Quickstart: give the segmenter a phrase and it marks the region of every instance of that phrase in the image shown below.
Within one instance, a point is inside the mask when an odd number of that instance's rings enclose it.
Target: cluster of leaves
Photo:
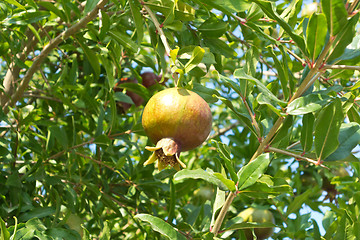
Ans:
[[[359,37],[357,27],[359,20],[358,1],[324,0],[318,3],[318,12],[301,16],[305,4],[300,0],[284,1],[279,5],[269,1],[195,0],[154,0],[143,2],[132,0],[42,1],[6,0],[0,3],[0,104],[0,218],[1,239],[162,239],[166,236],[171,239],[245,238],[242,229],[253,227],[238,216],[240,211],[250,206],[270,209],[275,216],[275,225],[258,223],[257,227],[277,227],[273,238],[322,239],[360,239],[360,170],[359,157],[355,152],[360,140],[359,89]],[[152,166],[142,166],[151,153],[144,150],[149,143],[141,125],[142,106],[136,107],[125,92],[134,92],[146,101],[156,92],[176,84],[191,89],[203,97],[210,105],[213,113],[214,127],[210,137],[202,146],[181,156],[188,168],[177,172],[170,168],[159,172]],[[149,70],[168,78],[165,86],[158,84],[147,88],[142,85],[141,73]],[[130,82],[122,85],[122,91],[113,90],[122,78],[137,78],[138,83]],[[133,104],[126,112],[118,102]],[[338,171],[342,166],[347,174],[340,176]],[[318,212],[321,217],[314,219],[313,214]]]

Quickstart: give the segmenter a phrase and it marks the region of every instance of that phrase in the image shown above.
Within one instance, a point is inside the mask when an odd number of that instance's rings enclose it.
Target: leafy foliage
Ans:
[[[160,0],[139,1],[133,0],[41,1],[7,0],[0,4],[0,239],[240,239],[245,237],[242,229],[275,227],[273,239],[359,239],[360,220],[359,147],[360,139],[359,24],[358,1],[323,0],[317,3],[318,10],[313,13],[304,13],[307,4],[297,0],[277,2],[261,0],[248,1]],[[196,149],[182,153],[181,158],[188,168],[177,172],[173,169],[157,170],[151,165],[142,166],[151,153],[144,148],[150,145],[141,125],[141,116],[144,105],[157,91],[174,86],[184,87],[196,92],[210,104],[213,115],[213,130],[205,143]],[[249,207],[271,209],[276,223],[246,223],[237,214]],[[144,72],[153,72],[155,77],[149,80],[143,76]]]

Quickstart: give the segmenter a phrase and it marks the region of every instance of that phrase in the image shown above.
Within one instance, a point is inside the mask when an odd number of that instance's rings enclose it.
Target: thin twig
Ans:
[[[90,160],[96,163],[109,169],[113,171],[114,172],[119,172],[113,167],[111,167],[107,165],[101,161],[98,160],[84,154],[77,152],[75,152],[75,154],[82,157]]]
[[[26,97],[24,98],[29,97],[33,98],[44,99],[54,101],[62,103],[60,102],[63,102],[59,99],[52,97],[39,95],[29,92],[25,92],[23,95],[23,97]]]
[[[86,142],[76,145],[65,150],[63,150],[51,156],[44,161],[46,162],[50,160],[55,159],[61,156],[67,152],[71,150],[73,150],[79,148],[88,144],[92,144],[94,142],[95,138],[92,138],[92,139]]]
[[[238,126],[239,124],[239,122],[234,122],[236,123],[233,123],[230,125],[220,129],[213,134],[214,135],[209,136],[208,140],[209,139],[212,139],[217,137],[223,135],[230,130]]]
[[[156,17],[149,7],[147,6],[145,2],[142,2],[144,7],[150,18],[154,24],[162,42],[165,48],[165,51],[168,57],[170,57],[171,49],[166,37],[162,29],[162,27],[159,23]],[[177,88],[178,82],[178,77],[177,73],[175,73],[173,74],[174,82],[174,83]],[[163,75],[165,74],[164,72]]]
[[[286,49],[289,54],[291,55],[297,60],[304,66],[306,63],[305,61],[296,54],[289,49]]]
[[[360,72],[360,66],[356,66],[340,65],[329,65],[327,64],[323,66],[323,69],[344,69],[355,70],[359,70]]]
[[[219,231],[223,221],[230,206],[232,202],[236,196],[236,194],[232,192],[230,192],[223,206],[220,211],[219,215],[218,215],[213,227],[212,227],[211,231],[215,236],[217,235]]]
[[[171,49],[169,44],[163,31],[161,26],[156,17],[149,7],[148,7],[145,2],[144,5],[143,5],[145,9],[149,15],[149,16],[153,22],[159,35],[162,42],[165,48],[166,53],[169,57]]]
[[[293,157],[296,159],[301,159],[314,164],[314,165],[318,165],[322,167],[327,168],[327,167],[320,163],[319,165],[318,162],[318,161],[301,155],[299,154],[293,153],[285,150],[279,149],[269,146],[267,149],[268,151],[277,153],[282,154]]]

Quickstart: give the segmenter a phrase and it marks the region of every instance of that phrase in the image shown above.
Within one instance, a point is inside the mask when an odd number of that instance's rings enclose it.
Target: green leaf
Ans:
[[[133,41],[131,39],[129,36],[121,32],[113,30],[112,30],[108,32],[108,33],[112,39],[113,39],[119,44],[128,50],[129,50],[136,53],[138,50],[139,46]]]
[[[333,239],[336,240],[340,240],[347,239],[346,229],[348,228],[346,226],[347,218],[346,214],[339,215],[337,220],[339,221],[337,229],[335,235]]]
[[[12,24],[25,25],[38,22],[44,19],[47,19],[51,14],[47,11],[27,11],[29,12],[25,12],[20,15],[15,15],[11,18],[7,21]]]
[[[320,160],[324,159],[334,152],[339,144],[338,139],[340,127],[342,122],[344,118],[342,108],[341,100],[337,98],[320,112],[318,117],[315,123],[315,151],[318,159]]]
[[[8,3],[16,6],[21,9],[26,10],[26,8],[15,0],[3,0]]]
[[[255,136],[257,136],[257,134],[253,126],[249,116],[245,114],[240,112],[233,106],[232,102],[225,98],[219,96],[213,95],[213,96],[218,98],[220,100],[235,113],[238,118],[243,124],[247,126],[252,133],[254,133]]]
[[[275,106],[278,105],[273,100],[268,98],[267,96],[262,93],[258,94],[258,95],[256,99],[257,101],[260,105],[265,105],[269,107],[271,111],[272,111],[279,116],[281,116],[281,109],[279,109]]]
[[[176,181],[180,181],[186,179],[202,179],[217,186],[222,190],[227,191],[225,190],[229,190],[223,182],[213,175],[213,172],[209,169],[207,169],[207,171],[200,169],[193,170],[183,169],[175,174],[174,176],[174,180]]]
[[[46,232],[47,235],[52,237],[55,240],[71,239],[76,240],[81,240],[81,237],[79,233],[74,230],[70,229],[60,228],[50,228],[52,229],[48,229]]]
[[[183,21],[191,21],[195,19],[195,9],[193,8],[189,5],[181,1],[176,1],[175,10],[172,1],[168,1],[163,5],[158,5],[150,2],[146,2],[146,5],[150,7],[153,10],[161,12],[164,16],[170,16],[171,12],[174,11],[174,19],[177,19]]]
[[[163,220],[157,217],[147,214],[137,214],[134,219],[139,219],[145,222],[148,222],[153,230],[158,232],[162,235],[163,235],[172,240],[186,240],[187,238],[181,234],[169,224],[167,223]]]
[[[237,54],[234,49],[233,49],[226,43],[222,40],[217,38],[212,38],[204,37],[203,41],[206,46],[209,47],[209,48],[212,53],[216,53],[224,56],[228,58],[232,58],[236,56]]]
[[[260,18],[264,16],[264,14],[260,7],[254,3],[251,3],[250,7],[248,11],[247,18],[246,17],[247,22],[252,21],[250,22],[255,22],[259,20]]]
[[[205,50],[202,48],[198,46],[194,48],[192,55],[190,59],[186,64],[184,68],[186,73],[189,72],[201,62],[204,56]]]
[[[100,75],[100,64],[97,56],[95,52],[88,47],[85,43],[85,39],[82,37],[77,37],[77,39],[87,58],[93,70],[95,77],[95,79],[98,79]]]
[[[244,222],[242,222],[243,220],[240,217],[239,221],[242,221],[239,223],[236,223],[225,229],[224,231],[231,231],[241,229],[250,229],[257,228],[255,229],[268,228],[272,228],[276,227],[276,225],[272,223],[268,222],[262,223]]]
[[[360,49],[351,49],[347,47],[346,49],[345,47],[344,53],[339,57],[333,60],[332,62],[335,62],[339,64],[348,65],[356,65],[360,60]],[[354,40],[357,38],[355,37],[353,40]],[[360,86],[355,87],[357,88],[360,87]]]
[[[142,15],[139,8],[137,4],[138,1],[132,0],[129,1],[129,2],[132,14],[136,29],[137,38],[138,44],[141,44],[143,37],[144,33],[143,26],[143,20]]]
[[[313,134],[315,117],[314,116],[312,113],[308,113],[303,116],[302,122],[301,133],[301,137],[300,141],[304,152],[307,152],[311,150],[313,142]]]
[[[270,175],[263,174],[257,181],[256,183],[241,192],[241,193],[249,197],[254,198],[265,199],[274,198],[281,194],[288,193],[288,194],[292,194],[293,190],[283,178],[277,178],[269,176]]]
[[[359,113],[355,108],[353,105],[348,111],[347,114],[349,118],[350,121],[353,122],[358,122],[356,123],[360,124],[360,117]]]
[[[326,37],[327,31],[325,27],[327,23],[326,22],[326,18],[324,14],[322,13],[314,13],[310,18],[306,31],[306,38],[307,48],[309,52],[310,59],[311,59],[313,63],[319,55],[323,48],[325,44]]]
[[[213,206],[213,212],[211,222],[211,224],[209,225],[213,226],[214,222],[215,222],[218,210],[221,209],[225,202],[226,196],[225,191],[223,191],[218,188],[217,188],[215,200]]]
[[[261,176],[264,173],[270,162],[270,155],[266,153],[259,156],[258,157],[241,168],[237,174],[239,179],[237,185],[239,191],[240,191],[254,184]]]
[[[94,9],[99,1],[100,0],[87,0],[84,8],[83,15],[84,16],[88,13]]]
[[[230,191],[234,192],[236,191],[235,182],[231,180],[226,178],[220,173],[214,173],[213,175],[219,179]]]
[[[201,84],[194,82],[193,85],[192,91],[193,91],[202,97],[206,102],[210,103],[214,103],[218,101],[218,99],[212,96],[214,95],[219,96],[220,94],[215,89],[206,87]]]
[[[285,218],[287,218],[290,214],[295,212],[299,210],[303,204],[311,195],[312,194],[317,190],[315,189],[311,188],[309,189],[300,195],[299,195],[292,200],[290,204],[289,204],[285,214],[284,215]],[[317,188],[319,188],[318,186]]]
[[[284,99],[288,99],[289,97],[289,89],[288,84],[289,78],[288,80],[288,75],[285,74],[285,68],[287,68],[287,66],[285,66],[279,61],[278,56],[276,56],[271,46],[268,46],[267,49],[272,57],[275,64],[276,69],[278,73],[278,75],[281,85],[284,95]],[[282,55],[282,58],[286,58],[286,56]]]
[[[301,115],[310,113],[315,112],[321,109],[328,103],[333,99],[327,95],[318,93],[312,93],[314,94],[309,94],[303,97],[300,97],[296,99],[289,104],[287,108],[287,113],[291,115]]]
[[[287,103],[279,99],[262,83],[257,79],[250,76],[245,73],[243,69],[236,69],[234,73],[234,77],[243,80],[248,80],[254,83],[257,87],[264,95],[264,97],[268,98],[268,99],[277,103],[281,106],[286,106]]]
[[[343,123],[341,126],[339,133],[338,142],[339,140],[339,145],[336,150],[335,152],[334,152],[323,161],[333,161],[342,160],[348,157],[351,153],[354,148],[359,144],[360,144],[360,125],[357,123],[353,122],[351,123]]]
[[[126,89],[128,91],[134,92],[140,96],[146,101],[151,97],[149,92],[146,87],[141,84],[135,83],[123,83],[122,85],[121,83],[121,88]],[[116,96],[119,97],[120,97],[120,95]],[[121,98],[123,98],[122,96]]]
[[[300,35],[296,34],[291,26],[283,19],[278,15],[275,9],[275,3],[268,1],[258,0],[254,0],[254,2],[258,4],[261,8],[264,13],[270,18],[276,21],[284,30],[291,38],[297,45],[302,52],[306,53],[305,41],[304,40]]]
[[[67,20],[64,12],[58,8],[54,6],[54,4],[50,2],[44,1],[39,1],[41,2],[37,2],[37,4],[43,7],[57,15],[57,16],[61,18],[62,21],[67,22]]]
[[[51,126],[49,129],[50,134],[61,144],[64,149],[67,149],[68,145],[68,140],[65,128],[63,126],[59,126],[58,125],[54,126]]]
[[[291,129],[293,128],[294,124],[294,120],[293,116],[290,115],[286,117],[281,127],[276,134],[272,141],[272,145],[275,147],[281,147],[279,148],[286,147],[289,145],[289,139],[291,135]]]
[[[211,38],[218,38],[225,34],[228,28],[228,23],[225,22],[215,17],[212,17],[208,19],[203,23],[202,23],[198,29],[204,36]]]
[[[224,161],[225,166],[226,168],[229,172],[232,179],[236,182],[238,181],[235,171],[231,158],[230,154],[231,154],[230,148],[225,144],[215,140],[211,140],[211,141],[216,147],[217,151],[220,155],[220,156]]]
[[[44,217],[49,216],[55,213],[56,210],[55,207],[37,207],[39,208],[35,208],[20,215],[19,220],[20,221],[26,221],[30,219],[36,219]],[[30,221],[26,223],[28,224],[29,223]]]
[[[355,27],[358,22],[359,18],[359,14],[357,14],[349,20],[346,25],[345,25],[341,27],[341,31],[336,35],[336,38],[334,42],[335,47],[332,51],[331,55],[328,59],[329,62],[333,60],[342,56],[347,46],[352,42],[356,32]]]
[[[115,80],[113,66],[110,61],[103,56],[100,56],[101,61],[103,66],[104,66],[106,73],[107,80],[108,86],[109,89],[113,89],[115,86]]]
[[[116,101],[123,102],[131,104],[135,104],[134,103],[130,96],[127,95],[122,92],[115,92],[114,94],[114,98]]]
[[[110,18],[107,13],[108,12],[106,12],[102,10],[101,13],[102,20],[101,24],[102,23],[99,36],[98,36],[100,40],[102,40],[107,36],[107,32],[109,31],[111,24]]]
[[[257,48],[253,46],[248,50],[247,50],[245,55],[246,61],[244,68],[244,72],[249,75],[251,76],[255,76],[256,75],[257,67],[259,59],[259,52]],[[256,4],[255,6],[257,6]]]
[[[324,15],[325,14],[327,22],[327,27],[330,34],[330,36],[334,36],[340,32],[344,27],[347,23],[347,19],[348,15],[345,6],[344,2],[341,0],[321,0],[321,4]]]
[[[105,221],[104,226],[100,234],[99,239],[100,240],[110,240],[111,238],[111,230],[107,221],[106,223]]]
[[[10,234],[6,227],[5,223],[2,219],[1,217],[0,220],[0,228],[1,232],[0,236],[0,240],[10,240]]]

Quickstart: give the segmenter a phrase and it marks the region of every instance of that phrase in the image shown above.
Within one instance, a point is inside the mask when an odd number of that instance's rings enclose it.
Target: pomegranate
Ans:
[[[155,73],[151,72],[145,72],[140,75],[142,79],[142,85],[148,88],[154,85],[160,81],[161,80],[161,76],[157,76]],[[144,100],[142,97],[135,93],[131,91],[127,91],[126,93],[132,100],[137,107],[143,104]],[[138,83],[138,80],[134,78],[121,78],[119,82],[116,84],[114,88],[115,92],[119,91],[123,91],[123,90],[120,86],[121,84],[126,83]],[[126,112],[131,106],[132,104],[127,103],[123,102],[119,102],[118,105],[122,108],[122,112]],[[165,77],[165,81],[167,80]]]
[[[161,80],[161,76],[158,76],[152,72],[145,72],[141,74],[142,80],[142,85],[146,87],[147,88],[148,88],[153,85],[154,85]]]
[[[259,223],[275,223],[275,220],[273,215],[272,212],[266,209],[261,209],[250,207],[241,212],[238,216],[242,217],[244,222]],[[254,232],[257,238],[258,239],[263,240],[261,239],[266,239],[270,237],[273,234],[274,228],[270,227],[271,228],[254,228]],[[245,229],[244,231],[247,240],[251,240],[253,239],[253,235],[251,230],[249,229]]]
[[[186,165],[179,159],[180,152],[190,150],[197,147],[206,140],[210,132],[212,123],[212,117],[209,105],[197,94],[191,91],[181,88],[171,88],[162,91],[154,95],[145,106],[142,118],[142,124],[147,135],[153,143],[157,143],[155,147],[146,147],[146,149],[154,152],[144,164],[145,165],[153,163],[158,159],[158,168],[160,171],[170,165],[176,170],[180,170],[180,166],[186,169]]]

